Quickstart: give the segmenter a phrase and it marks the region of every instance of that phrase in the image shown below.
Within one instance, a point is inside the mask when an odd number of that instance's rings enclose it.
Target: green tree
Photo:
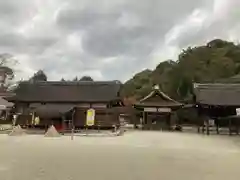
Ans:
[[[0,54],[0,70],[2,81],[1,86],[5,88],[8,88],[14,84],[14,80],[15,72],[13,68],[18,62],[12,55],[7,53],[2,53],[4,54]]]
[[[215,39],[202,46],[194,47],[189,47],[183,50],[179,55],[176,61],[170,60],[160,62],[153,71],[146,70],[137,74],[131,79],[124,83],[123,88],[123,93],[126,97],[131,96],[136,96],[140,98],[151,91],[152,86],[156,84],[160,85],[161,90],[176,99],[188,99],[192,95],[193,91],[193,86],[192,88],[194,82],[202,83],[211,82],[217,82],[220,78],[225,80],[239,73],[238,78],[240,75],[240,45],[230,42],[219,39]],[[235,76],[234,81],[239,81]]]
[[[44,72],[43,70],[39,70],[35,73],[34,74],[29,80],[33,82],[43,81],[47,81],[47,76]]]
[[[152,71],[148,69],[145,70],[137,74],[131,79],[124,83],[122,90],[122,96],[128,97],[132,96],[136,96],[138,99],[142,97],[143,97],[148,94],[151,90],[153,86],[152,75]]]
[[[71,81],[78,81],[78,77],[77,76]]]
[[[83,76],[83,77],[78,80],[80,81],[94,81],[92,77],[88,76]]]

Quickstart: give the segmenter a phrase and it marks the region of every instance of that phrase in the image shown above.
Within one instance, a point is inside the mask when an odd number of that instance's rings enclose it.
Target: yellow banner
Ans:
[[[94,109],[90,109],[87,111],[86,124],[88,126],[93,126],[95,121],[95,110]]]

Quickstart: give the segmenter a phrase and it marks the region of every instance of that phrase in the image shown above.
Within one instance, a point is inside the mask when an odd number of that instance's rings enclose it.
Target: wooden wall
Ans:
[[[113,108],[110,109],[106,108],[95,108],[95,127],[111,127],[115,125],[118,126],[119,124],[119,113]],[[82,127],[86,125],[86,113],[88,109],[84,108],[78,108],[80,107],[76,108],[75,109],[73,115],[73,122],[75,127]]]

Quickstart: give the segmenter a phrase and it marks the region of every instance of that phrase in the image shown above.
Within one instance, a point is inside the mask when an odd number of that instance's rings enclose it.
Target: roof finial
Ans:
[[[159,85],[154,85],[154,90],[159,90],[159,88],[160,90]]]

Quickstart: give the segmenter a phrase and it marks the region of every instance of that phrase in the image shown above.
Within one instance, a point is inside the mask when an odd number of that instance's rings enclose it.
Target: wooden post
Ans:
[[[30,124],[32,129],[33,129],[35,121],[35,112],[32,112],[32,119]]]
[[[202,127],[202,132],[204,135],[205,131],[205,120],[203,118]]]
[[[217,134],[219,134],[219,119],[217,118],[216,117],[215,122]]]
[[[229,120],[229,134],[231,137],[232,133],[232,123],[230,118]]]
[[[143,116],[142,125],[142,129],[145,129],[145,127],[144,127],[146,123],[145,114],[144,110],[143,112]]]
[[[201,120],[198,114],[197,121],[197,132],[200,133],[201,124]]]
[[[64,136],[65,128],[65,117],[63,116],[61,117],[62,123],[62,133]]]
[[[207,135],[211,134],[210,133],[209,126],[209,119],[207,119]]]
[[[168,130],[171,131],[172,124],[171,120],[172,122],[172,116],[170,112],[168,115]]]
[[[236,125],[236,132],[238,136],[239,134],[239,122],[237,120]]]
[[[75,124],[74,123],[75,119],[75,115],[76,111],[75,113],[76,109],[74,108],[72,112],[71,119],[71,127],[70,124],[70,120],[68,124],[69,128],[70,126],[73,132],[74,134],[75,128]]]
[[[72,128],[71,131],[71,140],[73,140],[74,134],[74,128]]]
[[[9,109],[6,109],[5,114],[5,115],[4,119],[7,120],[8,119]]]

